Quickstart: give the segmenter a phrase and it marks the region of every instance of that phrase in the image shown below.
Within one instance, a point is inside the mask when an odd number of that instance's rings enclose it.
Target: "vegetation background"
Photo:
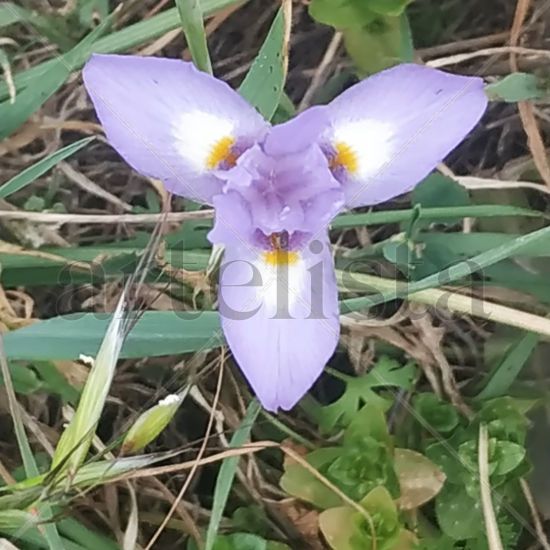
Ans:
[[[550,163],[547,145],[550,126],[550,2],[542,0],[320,0],[305,1],[151,0],[21,0],[0,3],[0,360],[0,548],[90,550],[169,548],[231,550],[333,549],[338,550],[550,549],[546,533],[550,516],[548,367],[550,326]],[[339,215],[331,230],[341,294],[343,335],[337,352],[321,379],[292,413],[273,416],[261,410],[222,344],[215,307],[215,266],[206,236],[213,212],[167,194],[161,183],[135,174],[107,144],[82,84],[80,69],[92,52],[155,55],[187,59],[234,85],[263,115],[278,123],[310,105],[327,102],[358,79],[402,61],[415,61],[453,72],[483,76],[491,102],[487,114],[465,142],[411,194],[375,208]]]

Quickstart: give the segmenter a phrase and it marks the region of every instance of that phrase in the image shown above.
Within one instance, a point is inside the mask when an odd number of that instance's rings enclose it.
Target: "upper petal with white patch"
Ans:
[[[226,248],[220,272],[219,308],[223,330],[233,355],[263,406],[270,411],[289,410],[311,387],[334,352],[339,338],[339,327],[337,289],[332,258],[327,237],[323,236],[322,241],[314,241],[300,252],[290,252],[278,260],[270,253],[255,254],[238,246]]]
[[[354,207],[379,203],[408,191],[431,171],[460,142],[479,120],[485,110],[487,102],[482,79],[454,75],[419,65],[405,64],[381,72],[353,86],[326,106],[329,122],[321,139],[334,174],[344,187],[347,207]]]
[[[111,144],[132,167],[145,175],[162,179],[168,189],[176,194],[211,204],[213,196],[221,190],[222,182],[213,174],[216,170],[229,168],[234,165],[239,154],[263,137],[269,126],[260,115],[225,83],[196,69],[193,64],[173,59],[115,55],[93,55],[83,70],[84,81],[102,125]]]

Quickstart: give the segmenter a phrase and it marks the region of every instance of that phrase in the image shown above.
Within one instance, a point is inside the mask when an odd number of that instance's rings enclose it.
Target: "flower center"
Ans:
[[[235,166],[237,159],[237,154],[232,150],[235,143],[235,139],[229,135],[218,140],[212,147],[206,161],[206,165],[208,169],[214,169],[219,167],[222,163],[228,168]]]
[[[271,265],[290,265],[294,264],[298,261],[299,255],[297,252],[288,250],[289,244],[289,235],[287,231],[281,231],[283,232],[273,233],[267,238],[272,249],[263,253],[263,258],[265,262]]]
[[[330,169],[344,168],[352,174],[358,171],[358,159],[356,154],[352,147],[342,141],[334,143],[335,154],[329,159],[329,165]]]

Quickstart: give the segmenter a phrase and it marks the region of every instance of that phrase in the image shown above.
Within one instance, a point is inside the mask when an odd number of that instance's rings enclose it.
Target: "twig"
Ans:
[[[543,547],[544,550],[550,550],[550,544],[546,536],[538,511],[528,484],[524,478],[520,478],[520,482],[521,488],[530,510],[539,544]]]
[[[165,219],[167,223],[176,223],[188,220],[199,220],[213,218],[214,210],[206,210],[183,212],[178,212],[147,214],[123,214],[119,215],[55,213],[51,212],[36,212],[0,210],[0,220],[24,220],[36,223],[45,223],[62,225],[67,223],[82,224],[140,224],[155,225],[160,221]]]
[[[541,193],[550,194],[550,188],[544,185],[525,181],[513,181],[467,176],[454,176],[454,179],[467,189],[472,190],[500,189],[525,188],[531,189]]]
[[[321,84],[329,66],[333,59],[340,45],[342,38],[342,32],[335,32],[334,36],[329,44],[321,61],[315,72],[310,84],[303,97],[299,105],[297,110],[301,111],[309,105],[313,96]]]
[[[488,433],[485,425],[481,424],[479,430],[478,462],[481,499],[489,550],[504,550],[499,531],[491,496],[491,490],[489,478],[488,451]]]
[[[64,161],[62,161],[57,165],[65,175],[69,179],[83,190],[104,200],[118,207],[127,212],[131,212],[133,207],[111,193],[107,191],[84,175],[73,168],[71,165]]]
[[[191,482],[199,466],[207,446],[214,423],[215,417],[215,412],[221,391],[223,376],[223,372],[225,360],[222,347],[222,354],[220,360],[220,367],[217,386],[212,406],[212,413],[210,414],[204,438],[196,458],[184,483],[173,503],[165,518],[151,538],[144,550],[150,550],[164,529],[176,510],[179,504]]]
[[[525,55],[530,55],[550,58],[550,51],[546,50],[533,49],[516,46],[503,46],[501,47],[489,48],[467,53],[463,53],[441,58],[431,60],[425,64],[431,67],[436,68],[452,65],[476,58],[502,54]],[[513,70],[518,71],[517,67]]]
[[[422,58],[429,58],[437,56],[450,54],[461,51],[493,46],[500,43],[504,43],[509,37],[509,31],[502,32],[474,38],[456,41],[448,43],[425,48],[421,48],[417,50],[417,54]]]
[[[534,112],[532,103],[527,101],[518,102],[518,108],[523,127],[528,139],[528,145],[536,167],[546,185],[550,188],[550,165],[547,158],[545,148]],[[532,0],[518,0],[516,6],[515,14],[510,33],[510,44],[515,47],[518,43],[522,31],[522,27]],[[510,66],[513,71],[518,71],[517,52],[511,50],[510,57]]]

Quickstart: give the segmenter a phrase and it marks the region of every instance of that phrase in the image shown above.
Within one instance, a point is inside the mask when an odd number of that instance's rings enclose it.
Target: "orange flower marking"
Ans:
[[[264,262],[265,262],[271,265],[291,265],[296,263],[299,258],[299,253],[288,250],[288,233],[284,231],[280,233],[274,233],[269,236],[269,240],[272,247],[272,250],[263,253]]]
[[[334,144],[335,152],[329,162],[329,166],[331,169],[342,168],[346,169],[351,174],[355,173],[358,169],[358,160],[355,151],[346,142],[337,142]]]
[[[233,146],[235,143],[235,139],[229,135],[218,140],[212,147],[206,161],[206,165],[208,169],[215,169],[222,163],[224,163],[231,167],[235,165],[237,160],[237,156],[233,151]]]

